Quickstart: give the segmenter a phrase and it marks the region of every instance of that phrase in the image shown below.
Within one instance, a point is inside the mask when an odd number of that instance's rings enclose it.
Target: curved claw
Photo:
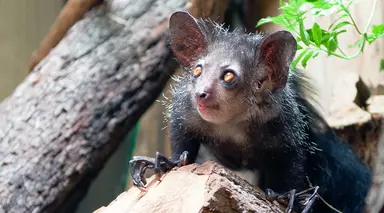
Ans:
[[[137,187],[142,191],[146,191],[145,186],[147,184],[146,180],[144,176],[145,172],[148,168],[154,168],[155,159],[147,157],[136,156],[131,159],[129,163],[130,165],[130,170],[133,182],[133,184]]]
[[[143,192],[145,192],[148,190],[144,187],[147,183],[144,176],[145,172],[148,168],[150,169],[154,169],[154,172],[158,181],[161,181],[161,178],[164,173],[170,170],[176,166],[182,166],[187,165],[188,161],[188,151],[184,151],[180,156],[179,160],[176,161],[169,158],[158,152],[156,152],[156,158],[153,158],[141,156],[135,156],[129,161],[130,166],[130,170],[131,176],[133,180],[133,184]]]
[[[266,198],[270,201],[272,202],[273,201],[277,199],[278,194],[271,189],[270,190],[269,188],[265,190]]]
[[[180,156],[178,166],[181,167],[179,166],[184,166],[188,164],[188,156],[189,152],[188,151],[184,151]]]

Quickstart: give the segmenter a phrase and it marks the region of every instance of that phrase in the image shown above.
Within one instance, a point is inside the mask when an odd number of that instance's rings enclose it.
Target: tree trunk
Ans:
[[[33,212],[71,212],[84,195],[90,182],[101,168],[106,160],[117,148],[123,138],[144,112],[158,96],[176,66],[166,42],[167,38],[168,16],[174,11],[186,8],[186,0],[173,0],[112,0],[103,2],[104,6],[90,11],[83,20],[78,21],[67,33],[61,42],[35,67],[33,71],[0,106],[0,212],[14,213]]]
[[[286,208],[275,201],[273,202],[268,201],[261,189],[254,187],[247,182],[238,177],[218,164],[211,161],[209,161],[201,165],[192,164],[173,170],[165,174],[160,183],[152,176],[148,182],[148,190],[145,194],[135,187],[133,187],[128,191],[121,194],[112,202],[108,206],[97,209],[94,213],[121,213],[126,212],[165,213],[196,213],[200,212],[205,213],[211,212],[224,213],[246,212],[271,213],[281,213]]]

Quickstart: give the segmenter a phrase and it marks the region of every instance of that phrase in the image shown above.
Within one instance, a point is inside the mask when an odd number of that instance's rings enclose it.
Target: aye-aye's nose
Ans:
[[[196,92],[195,96],[196,96],[197,99],[203,100],[207,99],[211,96],[212,90],[210,87],[205,87],[203,91],[200,91]]]

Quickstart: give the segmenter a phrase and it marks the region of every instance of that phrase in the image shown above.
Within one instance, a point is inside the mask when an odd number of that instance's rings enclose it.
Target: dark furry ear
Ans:
[[[297,43],[295,39],[290,32],[282,30],[273,33],[267,36],[262,42],[259,48],[259,63],[265,66],[268,72],[265,81],[269,85],[271,90],[277,90],[281,88],[285,87],[288,77],[289,68],[291,63],[295,56],[297,48]]]
[[[195,59],[203,54],[204,54],[206,47],[207,43],[204,35],[198,25],[196,19],[186,12],[181,11],[177,11],[171,15],[169,23],[170,27],[171,48],[179,62],[185,67],[190,67]]]

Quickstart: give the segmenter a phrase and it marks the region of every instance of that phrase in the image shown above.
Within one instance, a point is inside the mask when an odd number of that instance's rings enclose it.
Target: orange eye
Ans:
[[[223,79],[224,79],[225,82],[229,83],[233,81],[235,77],[235,76],[233,72],[226,72]]]
[[[199,77],[201,74],[202,70],[200,66],[198,66],[194,68],[193,73],[194,77]]]

